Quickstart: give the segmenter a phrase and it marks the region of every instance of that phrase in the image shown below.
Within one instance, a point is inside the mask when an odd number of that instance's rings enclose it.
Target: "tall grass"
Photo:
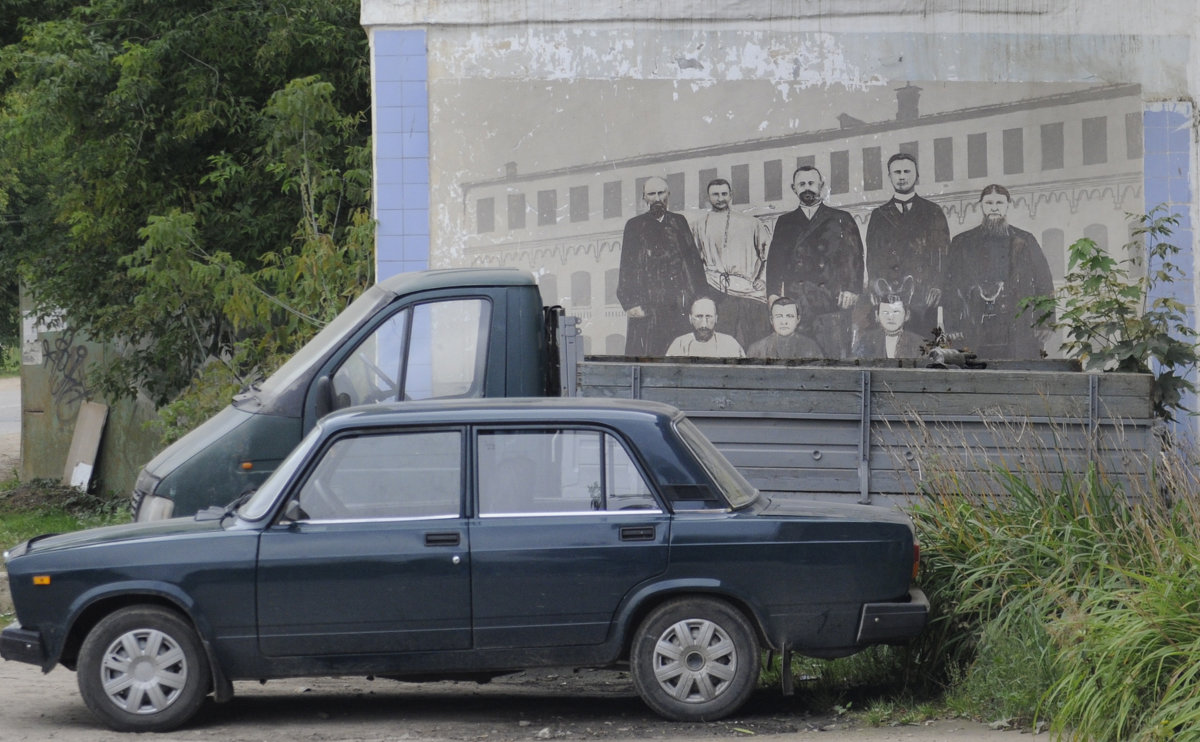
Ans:
[[[975,715],[1026,723],[1049,722],[1052,730],[1091,740],[1200,739],[1200,489],[1197,485],[1194,453],[1177,446],[1164,450],[1129,450],[1084,456],[1084,467],[1053,440],[1029,445],[1017,455],[982,466],[970,442],[925,451],[921,496],[910,509],[923,550],[921,582],[935,610],[929,630],[911,649],[912,668],[924,683],[945,689],[950,706]]]

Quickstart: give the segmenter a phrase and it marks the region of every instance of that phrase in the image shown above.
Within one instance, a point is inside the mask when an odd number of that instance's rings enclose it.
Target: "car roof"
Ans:
[[[322,427],[339,429],[364,426],[409,425],[416,423],[425,423],[570,422],[618,423],[668,421],[682,414],[676,407],[663,403],[643,400],[595,398],[473,398],[412,401],[354,407],[332,413],[321,421]]]
[[[461,287],[512,286],[536,285],[535,280],[530,272],[514,268],[496,267],[488,268],[471,267],[463,268],[438,269],[397,274],[380,282],[379,287],[395,295],[410,293],[414,291]]]

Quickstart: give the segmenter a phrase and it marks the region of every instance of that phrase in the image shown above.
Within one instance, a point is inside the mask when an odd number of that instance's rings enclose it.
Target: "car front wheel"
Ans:
[[[119,731],[169,731],[188,721],[200,708],[209,689],[209,666],[199,640],[190,624],[176,613],[160,607],[138,606],[119,610],[101,620],[88,634],[81,647],[77,666],[78,686],[87,707],[112,729]]]
[[[655,609],[640,625],[631,648],[631,669],[635,687],[645,703],[662,716],[676,721],[711,721],[731,714],[743,705],[753,690],[759,673],[759,648],[754,629],[740,611],[719,600],[692,598],[671,601]]]

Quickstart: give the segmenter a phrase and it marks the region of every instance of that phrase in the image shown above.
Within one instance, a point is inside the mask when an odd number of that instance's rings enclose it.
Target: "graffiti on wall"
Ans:
[[[581,319],[586,352],[638,356],[682,355],[781,358],[915,358],[937,325],[982,359],[1034,359],[1057,352],[1057,343],[1018,306],[1025,297],[1051,293],[1066,271],[1066,245],[1085,235],[1114,250],[1128,241],[1125,213],[1142,211],[1142,103],[1137,85],[988,84],[911,81],[853,89],[830,86],[802,89],[749,80],[687,85],[671,80],[531,80],[463,78],[430,82],[431,119],[437,130],[457,134],[431,143],[432,265],[514,265],[534,271],[548,303],[561,303]]]
[[[84,344],[75,342],[75,331],[65,331],[52,338],[41,338],[43,365],[49,372],[50,384],[49,391],[55,406],[56,415],[60,422],[67,423],[74,420],[80,404],[88,399],[89,395],[86,380],[86,369],[88,350]]]

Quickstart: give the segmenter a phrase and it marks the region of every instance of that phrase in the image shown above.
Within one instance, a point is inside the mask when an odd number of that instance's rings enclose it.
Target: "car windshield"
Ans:
[[[679,417],[673,422],[677,432],[721,490],[730,505],[736,509],[752,504],[758,497],[759,493],[692,422],[685,417]]]

